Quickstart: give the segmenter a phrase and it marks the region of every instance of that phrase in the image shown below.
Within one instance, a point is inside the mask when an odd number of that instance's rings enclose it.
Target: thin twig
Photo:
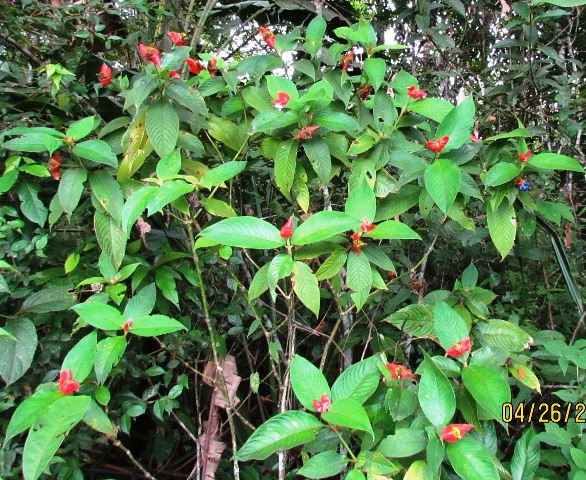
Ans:
[[[116,438],[110,436],[111,442],[112,440],[113,445],[121,449],[127,456],[130,460],[142,473],[147,479],[152,480],[158,480],[153,475],[148,472],[145,468],[133,455],[130,450],[126,447]]]

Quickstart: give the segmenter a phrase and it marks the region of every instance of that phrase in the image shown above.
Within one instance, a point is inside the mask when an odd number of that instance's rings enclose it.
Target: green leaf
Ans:
[[[251,125],[254,132],[268,132],[272,130],[285,127],[299,122],[301,118],[299,113],[291,111],[281,111],[274,109],[268,110],[262,112],[254,118]]]
[[[351,134],[359,130],[360,126],[354,118],[342,112],[328,112],[315,117],[314,124],[327,128],[332,131],[337,132],[343,131]]]
[[[320,294],[318,282],[310,267],[304,263],[296,260],[293,265],[291,281],[292,281],[294,292],[302,303],[317,316],[319,316],[320,302]]]
[[[156,270],[155,275],[155,281],[156,285],[159,289],[165,298],[175,305],[179,309],[179,300],[177,288],[175,280],[174,273],[169,267],[163,267]]]
[[[374,434],[367,413],[363,406],[355,400],[350,398],[343,398],[333,402],[330,408],[327,412],[322,413],[322,419],[332,425],[337,425],[343,427],[369,432],[374,440]]]
[[[351,216],[346,213],[329,211],[321,211],[311,216],[296,229],[291,239],[292,245],[304,245],[325,240],[341,233],[358,228],[360,221]]]
[[[307,27],[306,34],[307,39],[313,42],[321,42],[324,37],[326,29],[326,22],[323,17],[324,16],[319,15],[312,20]]]
[[[377,365],[379,358],[375,356],[356,363],[343,371],[333,384],[331,393],[333,401],[345,398],[350,398],[362,405],[372,395],[379,385],[380,377],[380,372]]]
[[[43,133],[30,133],[21,137],[15,138],[2,144],[2,147],[11,150],[25,152],[42,152],[47,151],[51,156],[59,147],[63,146],[63,142],[51,135]]]
[[[174,332],[181,330],[186,330],[186,328],[181,322],[163,315],[145,315],[133,319],[130,330],[130,333],[139,336],[156,336]]]
[[[442,121],[438,127],[434,138],[440,138],[446,135],[450,137],[449,142],[442,152],[446,153],[449,151],[458,149],[464,144],[469,142],[471,130],[474,124],[475,106],[471,96],[466,98],[463,102],[451,110]]]
[[[166,89],[165,92],[170,98],[188,109],[196,115],[207,116],[208,114],[208,110],[204,100],[198,91],[193,88],[188,88],[185,83],[177,81],[173,81]]]
[[[357,254],[353,252],[348,253],[347,272],[347,286],[354,291],[351,294],[352,299],[356,305],[357,310],[361,310],[369,295],[372,283],[372,273],[369,261],[367,255]]]
[[[383,59],[379,58],[369,58],[364,61],[363,69],[370,81],[369,83],[372,85],[375,91],[379,89],[385,79],[387,67],[386,63]]]
[[[509,182],[518,176],[520,172],[520,167],[514,164],[505,162],[502,162],[495,165],[489,170],[486,178],[484,182],[486,186],[490,186],[492,187],[504,184]]]
[[[540,444],[535,431],[533,428],[528,428],[516,442],[514,452],[511,461],[511,473],[514,480],[532,480],[536,472],[540,462]]]
[[[12,188],[18,178],[19,174],[19,169],[14,169],[9,171],[5,171],[0,180],[0,195],[4,194]]]
[[[491,366],[479,365],[471,365],[463,368],[462,373],[462,379],[466,388],[479,405],[490,414],[491,418],[495,419],[502,424],[502,403],[511,402],[511,397],[510,387],[507,381],[507,377],[502,370]]]
[[[315,138],[302,144],[306,155],[312,167],[317,174],[322,183],[325,184],[329,181],[331,174],[331,158],[329,148],[326,142],[320,138]]]
[[[365,180],[363,180],[359,185],[351,190],[345,205],[345,212],[362,222],[365,218],[369,224],[373,222],[376,214],[376,199],[374,193]]]
[[[275,452],[287,450],[310,441],[314,439],[316,432],[325,426],[310,413],[298,411],[289,411],[278,414],[268,420],[256,429],[237,453],[232,457],[236,460],[243,461],[254,459],[263,460]]]
[[[350,146],[347,152],[347,155],[357,155],[365,152],[369,150],[376,142],[375,138],[370,135],[365,134],[360,136],[351,142]]]
[[[350,470],[346,476],[345,476],[344,480],[366,480],[366,478],[364,474],[360,470],[353,468],[355,469]]]
[[[57,194],[61,208],[66,215],[70,217],[75,209],[78,205],[84,189],[84,184],[87,178],[87,172],[82,169],[74,168],[76,169],[69,169],[64,172],[60,181]]]
[[[141,214],[143,213],[151,199],[155,194],[159,188],[152,186],[144,186],[136,190],[126,201],[122,209],[121,218],[122,229],[129,235],[132,226]]]
[[[435,203],[440,209],[446,215],[457,196],[461,182],[461,173],[460,169],[452,160],[439,158],[425,169],[424,180],[426,190]]]
[[[504,202],[502,202],[495,211],[490,204],[486,204],[487,221],[490,237],[497,250],[501,255],[502,260],[506,257],[514,245],[516,234],[516,213],[513,207]]]
[[[290,191],[294,182],[297,159],[297,151],[298,143],[291,140],[287,140],[279,145],[274,158],[274,172],[276,185],[286,198],[290,200]]]
[[[161,100],[148,106],[146,112],[146,131],[149,139],[154,149],[161,159],[175,150],[179,132],[179,118],[173,106],[165,101]]]
[[[67,370],[71,370],[73,378],[80,383],[85,380],[93,368],[97,343],[97,332],[93,331],[80,340],[67,354],[62,363],[61,371]]]
[[[421,337],[430,338],[435,337],[433,317],[433,308],[431,305],[417,304],[413,304],[402,308],[396,312],[390,315],[383,320],[390,323],[401,330],[416,337]]]
[[[103,170],[93,171],[89,176],[89,181],[92,192],[94,196],[103,209],[118,222],[121,222],[121,214],[124,204],[124,197],[119,184],[114,177]]]
[[[427,358],[422,364],[418,396],[421,408],[424,414],[433,425],[439,428],[447,425],[455,414],[456,406],[456,400],[454,391],[451,383],[447,378],[435,365],[431,359]]]
[[[116,270],[120,267],[125,254],[127,237],[125,233],[115,219],[108,215],[96,210],[94,216],[94,226],[97,240],[100,247],[104,253],[109,259]]]
[[[101,407],[92,399],[82,420],[91,428],[110,437],[115,437],[117,432],[111,421]]]
[[[164,180],[168,179],[178,174],[181,169],[181,155],[179,149],[175,149],[175,150],[163,158],[157,163],[156,172],[158,178]]]
[[[211,189],[213,187],[220,185],[224,182],[234,177],[246,168],[247,162],[245,161],[231,161],[218,166],[208,171],[201,179],[201,184],[203,188]]]
[[[156,189],[154,194],[149,198],[147,215],[150,216],[159,211],[167,205],[186,194],[192,192],[195,188],[195,186],[182,180],[169,180]]]
[[[298,475],[302,475],[307,478],[316,479],[326,478],[337,475],[341,472],[348,461],[339,453],[330,449],[329,451],[320,452],[309,459],[305,463],[297,472]]]
[[[11,416],[9,424],[7,428],[4,442],[6,443],[12,438],[29,428],[35,423],[36,419],[44,415],[55,401],[64,397],[58,390],[47,388],[41,388],[35,392],[29,397],[24,400],[16,409]]]
[[[292,101],[297,100],[299,96],[295,83],[289,79],[283,76],[276,76],[270,75],[265,77],[267,84],[267,88],[271,97],[276,99],[278,96],[278,92],[281,91],[289,94]]]
[[[271,98],[267,91],[258,87],[250,86],[243,89],[241,93],[243,100],[250,106],[254,109],[260,112],[269,111],[267,110],[274,111],[274,107],[271,101]],[[243,63],[241,62],[239,66]]]
[[[468,328],[463,318],[451,307],[446,303],[442,301],[438,301],[435,305],[434,310],[434,329],[442,347],[446,350],[452,347],[457,343],[469,336]]]
[[[426,480],[430,478],[434,478],[433,474],[428,464],[423,460],[416,460],[415,462],[411,463],[402,480]]]
[[[78,314],[82,321],[99,329],[106,330],[116,330],[120,329],[124,326],[125,322],[124,318],[117,309],[109,305],[102,303],[88,301],[88,302],[77,304],[71,308]]]
[[[108,165],[117,168],[118,166],[118,160],[115,154],[114,154],[110,145],[104,141],[95,139],[97,140],[90,140],[79,143],[74,146],[72,151],[75,155],[98,164]]]
[[[126,320],[136,317],[150,314],[154,308],[156,301],[156,287],[155,283],[152,283],[144,288],[131,298],[125,308],[123,315]]]
[[[106,337],[98,343],[96,348],[95,363],[94,370],[95,368],[96,378],[99,384],[104,384],[113,367],[118,363],[124,353],[127,345],[126,338],[123,336]]]
[[[236,68],[236,70],[239,75],[250,74],[255,77],[261,77],[266,71],[271,71],[284,66],[282,59],[276,55],[252,55],[246,57],[239,62]],[[254,89],[258,89],[258,87],[248,87],[244,90]]]
[[[437,122],[441,122],[446,116],[449,113],[455,108],[450,102],[437,98],[424,98],[413,102],[408,105],[408,110],[420,114]]]
[[[29,368],[32,363],[38,343],[36,329],[32,321],[27,318],[8,319],[3,329],[13,337],[0,336],[0,375],[6,383],[7,387],[22,377]]]
[[[462,276],[461,282],[464,289],[469,289],[475,287],[478,281],[478,271],[472,261],[469,266],[463,271]]]
[[[346,262],[347,258],[347,254],[345,250],[341,248],[336,248],[332,253],[321,265],[315,274],[318,281],[319,281],[331,278],[338,274],[341,270]]]
[[[228,119],[213,117],[208,120],[210,127],[208,132],[212,137],[221,142],[236,152],[240,152],[244,148],[247,141],[248,124],[244,123],[238,125]]]
[[[253,278],[248,291],[248,296],[249,302],[257,298],[270,288],[269,287],[267,275],[269,264],[265,264],[264,266],[259,269]]]
[[[573,158],[563,155],[555,153],[541,153],[536,155],[532,155],[527,163],[527,164],[537,168],[555,170],[566,170],[584,173],[584,170],[578,161]]]
[[[512,138],[525,137],[529,137],[533,136],[531,132],[523,128],[518,128],[510,132],[507,132],[486,138],[483,142],[488,142],[500,139]]]
[[[18,194],[21,203],[20,208],[27,219],[41,226],[45,224],[48,216],[48,212],[42,201],[38,197],[41,188],[37,185],[28,181],[27,179],[22,179],[16,190]]]
[[[76,299],[75,295],[69,293],[67,287],[59,286],[51,286],[32,294],[24,301],[19,314],[26,313],[44,313],[62,311],[66,310],[76,303]]]
[[[223,217],[236,217],[237,215],[236,211],[230,205],[223,201],[213,198],[208,198],[204,199],[200,199],[200,203],[207,212],[214,216]]]
[[[494,347],[499,347],[504,348],[511,352],[520,352],[529,347],[532,339],[530,335],[516,325],[510,322],[502,320],[487,320],[489,321],[477,323],[477,329],[480,334],[480,339],[482,344]]]
[[[383,439],[378,448],[378,451],[388,458],[400,458],[412,456],[424,450],[427,445],[427,436],[424,430],[420,430],[411,428],[398,428],[393,435],[389,435]]]
[[[39,478],[55,454],[69,432],[84,416],[92,398],[88,396],[66,396],[54,402],[49,408],[46,414],[36,420],[26,440],[23,452],[23,475],[25,480],[35,480]]]
[[[223,245],[228,245],[233,247],[263,249],[279,248],[285,244],[285,239],[281,238],[279,230],[274,226],[263,220],[249,216],[242,216],[225,219],[206,228],[199,235],[209,238],[218,242]]]
[[[320,400],[324,393],[331,399],[332,395],[330,388],[326,379],[322,372],[309,361],[299,355],[295,355],[290,365],[290,377],[293,390],[297,398],[304,407],[312,412],[316,411],[311,400]]]
[[[267,274],[267,279],[273,301],[276,300],[276,295],[275,291],[278,281],[291,275],[293,267],[293,261],[291,255],[285,254],[279,254],[273,258],[269,265],[269,268]]]
[[[480,479],[487,480],[499,480],[500,478],[490,452],[486,447],[468,435],[456,442],[445,444],[446,452],[455,472],[464,480],[476,480]]]
[[[533,0],[533,3],[538,4],[544,3],[551,4],[557,6],[568,8],[576,7],[586,5],[586,0]]]
[[[421,237],[409,227],[403,223],[393,220],[388,220],[377,224],[376,228],[369,232],[364,234],[364,237],[376,239],[386,239],[393,240],[410,239],[421,240]]]

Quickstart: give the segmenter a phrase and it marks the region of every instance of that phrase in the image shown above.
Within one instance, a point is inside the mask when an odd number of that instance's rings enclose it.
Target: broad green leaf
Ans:
[[[94,225],[97,241],[105,255],[107,255],[115,269],[119,269],[125,254],[127,237],[125,233],[117,222],[110,216],[96,210],[94,216]]]
[[[490,186],[492,187],[508,183],[519,175],[520,171],[520,167],[514,164],[505,162],[502,162],[495,165],[489,170],[486,178],[484,182],[486,186]]]
[[[291,239],[292,245],[304,245],[321,241],[347,231],[357,229],[361,222],[350,215],[342,212],[322,211],[313,215],[299,226],[295,230]]]
[[[94,302],[88,301],[90,302],[81,303],[74,306],[72,308],[79,316],[83,322],[103,330],[116,330],[121,329],[124,325],[125,321],[123,317],[117,309],[109,305],[102,303]]]
[[[263,249],[279,248],[285,244],[285,239],[281,238],[279,230],[274,226],[267,222],[258,218],[249,216],[242,216],[225,219],[206,228],[199,235],[209,238],[218,242],[223,245],[228,245],[233,247]]]
[[[332,387],[332,402],[344,398],[350,398],[362,404],[371,396],[379,385],[380,377],[380,372],[377,365],[379,360],[376,356],[364,360],[357,363],[344,370],[341,375],[337,378]]]
[[[296,260],[293,265],[291,281],[292,283],[294,292],[302,303],[317,316],[319,316],[320,304],[320,293],[317,279],[309,266],[304,263]]]
[[[464,144],[469,142],[471,130],[474,124],[475,106],[472,97],[467,97],[462,103],[452,109],[441,122],[436,131],[434,138],[440,138],[444,136],[450,136],[449,141],[443,151],[445,153],[449,151],[458,149]]]
[[[431,359],[427,358],[423,363],[420,369],[421,373],[418,396],[421,408],[424,414],[433,425],[439,428],[447,425],[454,415],[456,408],[456,400],[454,391],[451,383],[447,378],[435,365]]]
[[[314,122],[317,125],[327,128],[332,131],[337,132],[343,131],[350,134],[358,131],[360,127],[357,121],[353,117],[341,112],[328,112],[315,117]]]
[[[287,140],[279,145],[274,158],[274,172],[276,185],[286,198],[290,199],[290,191],[293,185],[297,160],[297,150],[298,144],[291,140]]]
[[[382,239],[397,240],[408,239],[421,240],[421,237],[409,227],[403,223],[393,220],[388,220],[377,224],[376,228],[369,232],[364,234],[365,237],[379,240]]]
[[[249,74],[255,77],[260,77],[266,72],[275,70],[275,69],[283,67],[283,61],[278,55],[252,55],[251,56],[247,56],[240,61],[236,67],[236,70],[239,75]],[[258,87],[247,87],[250,88],[254,88],[260,90]]]
[[[507,377],[502,370],[491,366],[479,365],[471,365],[465,367],[462,371],[462,379],[466,388],[479,405],[490,414],[491,418],[495,419],[502,424],[502,403],[511,402],[511,397],[510,387],[507,381]]]
[[[150,216],[159,211],[164,207],[186,194],[191,192],[195,189],[194,185],[181,180],[169,180],[156,189],[154,194],[150,198],[148,205],[147,215]]]
[[[433,478],[433,474],[428,464],[423,460],[417,460],[411,464],[403,477],[403,480],[425,480]]]
[[[370,82],[369,82],[373,87],[375,91],[379,89],[385,79],[387,67],[386,63],[383,59],[379,58],[369,58],[364,61],[363,67],[364,71],[368,77]]]
[[[530,137],[534,135],[524,128],[518,128],[510,132],[507,132],[486,138],[483,142],[488,142],[500,139],[524,137]]]
[[[67,130],[65,134],[68,137],[72,138],[77,141],[85,137],[91,133],[94,129],[96,122],[95,116],[90,116],[75,122],[70,125]]]
[[[347,271],[347,286],[354,291],[351,294],[352,299],[356,305],[357,310],[361,310],[369,295],[372,283],[372,273],[369,260],[366,255],[351,252],[348,254]]]
[[[267,275],[269,264],[265,264],[264,266],[259,269],[253,278],[248,291],[248,298],[250,302],[258,297],[268,290],[269,287]]]
[[[117,177],[119,181],[127,179],[139,170],[152,150],[152,145],[147,135],[145,125],[144,110],[140,110],[128,132],[128,143],[125,150],[123,159],[119,168]]]
[[[273,301],[276,299],[276,295],[275,291],[278,281],[291,275],[293,267],[293,261],[291,255],[285,254],[279,254],[273,258],[269,265],[269,268],[267,274],[267,279]]]
[[[12,384],[24,375],[32,363],[38,342],[36,328],[32,321],[27,318],[7,319],[4,330],[14,337],[0,336],[0,375],[5,382],[7,386]]]
[[[542,153],[531,156],[527,164],[538,168],[554,170],[566,170],[584,173],[584,169],[576,159],[567,156],[555,153],[551,153]]]
[[[35,392],[21,403],[12,414],[9,424],[6,431],[6,435],[4,441],[6,443],[12,438],[29,428],[35,423],[36,419],[44,415],[55,401],[64,397],[58,390],[49,388],[41,388]]]
[[[451,111],[455,108],[450,102],[437,98],[424,98],[413,102],[408,105],[408,110],[420,114],[437,122],[441,122],[446,116]]]
[[[183,324],[176,320],[163,315],[145,315],[133,319],[130,328],[130,333],[139,336],[156,336],[174,332],[181,330],[186,330],[186,328]]]
[[[424,450],[427,445],[427,436],[424,430],[420,430],[412,428],[398,428],[395,433],[384,438],[378,447],[378,451],[387,457],[392,458],[410,457]]]
[[[480,339],[482,344],[494,347],[499,347],[504,348],[511,352],[520,352],[528,348],[532,340],[531,336],[518,326],[510,322],[496,319],[477,323],[477,329],[480,334]]]
[[[171,104],[165,101],[161,100],[148,106],[146,110],[146,119],[145,123],[147,135],[154,149],[161,159],[175,150],[179,132],[179,118],[175,110]]]
[[[4,328],[0,328],[0,338],[7,338],[13,341],[17,341],[16,337],[15,337],[6,330]]]
[[[322,414],[322,419],[332,425],[337,425],[343,427],[360,430],[370,433],[374,439],[374,434],[366,411],[362,405],[355,400],[350,398],[343,398],[333,402],[330,409]]]
[[[67,370],[71,370],[73,379],[81,383],[85,380],[93,368],[97,342],[97,332],[93,331],[80,340],[67,354],[64,359],[62,364],[61,371]]]
[[[46,414],[36,420],[26,440],[23,452],[23,475],[25,480],[37,480],[41,475],[55,454],[69,432],[84,416],[92,398],[88,396],[66,396],[54,402],[49,408]]]
[[[440,301],[435,304],[434,311],[434,329],[442,347],[446,350],[452,347],[457,343],[469,336],[468,328],[463,318],[451,307],[443,301]]]
[[[514,480],[532,480],[537,470],[540,460],[540,445],[535,430],[529,427],[516,442],[514,452],[511,461],[511,473]]]
[[[322,138],[316,138],[305,142],[303,144],[304,151],[312,167],[317,174],[322,183],[325,184],[330,180],[331,172],[331,157],[328,145]]]
[[[254,132],[268,132],[275,129],[281,128],[298,123],[301,118],[299,113],[291,111],[279,111],[275,109],[271,110],[267,110],[260,113],[254,119],[251,125]]]
[[[12,188],[19,176],[19,169],[14,169],[9,171],[5,171],[0,180],[0,195],[4,194]]]
[[[508,205],[507,202],[502,202],[495,211],[488,203],[486,206],[488,228],[491,239],[497,250],[500,254],[503,261],[515,244],[516,233],[516,213],[513,206]]]
[[[72,152],[76,155],[84,159],[100,164],[111,166],[117,168],[118,166],[118,160],[115,154],[114,154],[110,145],[104,141],[95,139],[96,140],[88,140],[74,145]]]
[[[219,185],[235,176],[245,169],[247,162],[245,161],[231,161],[218,166],[208,171],[201,179],[201,184],[203,188],[211,189],[211,188]]]
[[[225,218],[230,217],[236,217],[237,214],[233,207],[221,200],[213,198],[207,198],[205,199],[201,199],[200,202],[203,207],[206,211],[212,215]]]
[[[375,138],[370,135],[365,134],[360,136],[351,142],[350,146],[347,152],[347,155],[357,155],[364,152],[368,151],[376,142]]]
[[[433,308],[431,305],[417,304],[413,304],[402,308],[396,312],[390,315],[383,320],[390,323],[400,330],[416,337],[421,337],[430,338],[435,337],[433,317]]]
[[[110,437],[115,437],[117,433],[111,421],[101,407],[92,399],[82,420],[91,428]]]
[[[338,451],[328,450],[315,455],[305,462],[305,464],[297,471],[297,475],[301,475],[307,478],[318,479],[328,478],[339,474],[348,462]]]
[[[362,471],[355,468],[351,470],[350,470],[346,476],[345,475],[344,480],[366,480],[366,476],[362,473]]]
[[[124,204],[124,197],[119,184],[113,176],[102,170],[98,170],[90,173],[89,177],[89,181],[92,192],[98,202],[104,210],[118,222],[121,222],[121,215]]]
[[[461,182],[461,173],[460,169],[452,160],[439,158],[425,169],[424,179],[426,191],[440,209],[446,215],[457,196]]]
[[[325,427],[313,414],[305,412],[297,411],[288,411],[274,416],[258,427],[252,434],[241,448],[236,453],[233,458],[236,460],[243,461],[254,459],[263,460],[278,451],[284,451],[313,440],[317,431]]]
[[[73,169],[69,169],[64,172],[60,181],[57,194],[61,208],[66,215],[70,217],[75,209],[78,205],[84,189],[84,184],[87,178],[87,172],[82,169],[75,168]]]
[[[322,372],[310,362],[299,355],[295,355],[290,365],[290,379],[293,390],[297,398],[304,407],[311,411],[316,412],[311,400],[320,400],[324,393],[331,399],[332,395],[330,388],[326,379]]]
[[[156,169],[156,173],[158,178],[164,180],[172,177],[178,174],[181,169],[181,155],[179,149],[175,149],[175,150],[160,160],[157,164]]]
[[[271,98],[267,91],[258,87],[250,86],[243,89],[241,93],[243,100],[250,106],[254,109],[260,112],[269,111],[267,110],[274,111],[274,107],[271,101]],[[243,62],[238,65],[240,66]]]
[[[395,267],[393,263],[389,257],[382,248],[374,244],[370,244],[362,247],[362,251],[367,257],[371,263],[386,271],[395,271]]]
[[[48,216],[48,212],[42,201],[39,199],[38,195],[41,190],[39,186],[26,179],[22,179],[19,184],[16,190],[21,203],[20,208],[27,219],[41,226],[45,224]]]
[[[318,281],[319,281],[331,278],[338,274],[342,269],[347,259],[347,252],[341,248],[336,248],[332,253],[320,266],[315,275]]]
[[[126,320],[141,316],[150,314],[155,307],[156,299],[156,287],[155,283],[151,283],[151,284],[143,288],[129,300],[125,308],[123,315]]]
[[[141,214],[143,213],[151,199],[155,194],[159,188],[152,186],[144,186],[133,192],[131,196],[126,201],[122,209],[121,218],[122,227],[128,236],[132,227],[132,226]]]
[[[463,289],[467,289],[475,287],[478,281],[478,271],[472,261],[469,266],[463,271],[461,280]]]
[[[28,313],[44,313],[62,311],[67,310],[76,303],[76,296],[69,293],[67,287],[59,286],[50,286],[32,294],[24,301],[19,314]]]
[[[359,186],[352,189],[346,201],[345,208],[345,212],[363,223],[365,218],[368,224],[373,223],[376,213],[376,199],[374,193],[365,180],[359,184]]]
[[[193,88],[186,88],[187,86],[185,83],[177,81],[172,81],[172,83],[166,87],[165,93],[172,99],[181,105],[185,107],[195,114],[204,116],[208,116],[208,110],[203,98],[197,90]]]
[[[307,27],[306,34],[307,39],[313,42],[321,42],[325,34],[326,28],[326,22],[323,17],[324,16],[319,15],[312,20]]]
[[[126,338],[123,336],[114,336],[112,337],[108,337],[102,340],[97,344],[94,369],[96,374],[96,378],[99,384],[104,384],[113,367],[118,363],[124,353],[127,345]]]
[[[538,4],[545,3],[550,4],[561,7],[570,8],[586,5],[586,0],[533,0],[533,3]]]
[[[166,299],[173,303],[179,309],[179,298],[176,284],[175,280],[176,274],[171,268],[164,266],[156,270],[155,275],[155,281],[156,285]]]
[[[42,152],[47,151],[51,156],[59,147],[63,146],[63,142],[51,135],[44,133],[30,133],[21,137],[15,138],[3,143],[1,147],[11,150],[25,152]]]
[[[455,442],[449,443],[445,445],[447,455],[456,473],[464,480],[499,480],[500,478],[490,452],[487,447],[480,443],[469,435]]]
[[[150,74],[145,74],[132,83],[132,88],[121,93],[121,97],[125,97],[124,110],[128,110],[133,105],[138,111],[146,99],[160,83],[160,78],[158,75]]]
[[[210,127],[208,131],[209,135],[224,144],[228,147],[236,152],[239,152],[244,149],[247,141],[247,131],[248,125],[246,122],[239,125],[225,118],[212,117],[208,121]]]

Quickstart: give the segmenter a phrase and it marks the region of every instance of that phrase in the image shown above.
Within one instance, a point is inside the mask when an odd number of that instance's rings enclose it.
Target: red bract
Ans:
[[[47,167],[51,174],[54,180],[59,180],[60,178],[61,155],[57,152],[51,156],[48,162]]]
[[[374,224],[369,224],[367,219],[366,221],[366,218],[360,226],[360,228],[361,232],[365,233],[369,233],[370,232],[376,228],[376,225]]]
[[[190,58],[186,58],[186,62],[188,65],[190,72],[196,75],[200,73],[202,71],[206,69],[205,65],[201,62],[197,60]]]
[[[78,391],[80,387],[80,383],[74,380],[72,374],[71,370],[65,370],[60,372],[60,375],[58,383],[60,392],[65,395],[69,395],[70,394]]]
[[[184,46],[185,44],[185,34],[178,32],[174,31],[170,31],[168,34],[173,44],[177,46]]]
[[[287,93],[282,91],[278,91],[277,94],[277,99],[273,99],[272,102],[276,108],[280,110],[286,106],[290,100],[290,95]]]
[[[173,78],[179,79],[180,77],[180,76],[179,72],[175,70],[171,70],[169,73],[169,75],[172,79]]]
[[[125,333],[129,332],[131,330],[133,321],[134,320],[130,319],[126,321],[122,328]],[[140,217],[139,218],[140,220]]]
[[[470,337],[465,338],[446,350],[447,355],[455,357],[461,356],[466,353],[470,351],[471,347],[470,342]]]
[[[107,64],[103,63],[98,74],[97,75],[98,80],[102,86],[103,87],[105,87],[109,85],[111,81],[112,74],[112,70],[110,68]]]
[[[410,97],[414,99],[421,99],[427,97],[427,93],[413,85],[407,88],[407,92]]]
[[[406,367],[402,365],[387,363],[386,366],[390,373],[392,378],[394,379],[415,378],[415,375]]]
[[[318,126],[306,126],[308,127],[303,127],[299,133],[294,137],[294,139],[299,140],[306,140],[311,139],[320,127]]]
[[[447,144],[449,141],[449,136],[444,136],[437,140],[426,141],[426,147],[431,150],[437,153],[441,152]]]
[[[352,243],[350,247],[351,250],[358,255],[361,253],[361,248],[367,244],[361,240],[361,235],[363,234],[356,232],[355,232],[349,236]]]
[[[518,156],[519,160],[523,163],[527,162],[530,158],[532,155],[532,151],[530,150],[526,151],[528,152],[523,153],[519,153]]]
[[[261,33],[263,40],[270,48],[274,48],[276,35],[270,30],[262,26],[258,28],[260,33]]]
[[[469,431],[474,428],[472,424],[450,424],[441,431],[440,438],[443,440],[450,443],[455,442],[459,440]]]
[[[312,400],[313,405],[316,412],[321,413],[328,411],[331,406],[331,401],[329,397],[324,393],[322,395],[320,400],[315,400],[317,399]]]
[[[364,83],[366,84],[361,84],[358,88],[358,89],[357,93],[361,101],[363,101],[367,100],[369,96],[372,89],[371,85]]]
[[[283,226],[280,231],[280,236],[287,239],[292,237],[294,228],[294,218],[292,215],[286,222]]]
[[[217,66],[217,61],[219,61],[215,58],[213,58],[209,60],[207,69],[209,74],[213,77],[216,73],[218,69]]]
[[[387,273],[388,277],[393,278],[397,276],[397,273],[393,271],[388,271]]]
[[[472,142],[477,143],[481,141],[481,138],[474,134],[470,134],[470,138]]]
[[[349,67],[355,56],[355,52],[352,50],[342,57],[341,64],[341,69],[346,71]]]
[[[138,46],[140,54],[144,59],[153,63],[158,67],[160,66],[160,52],[156,48],[144,45],[145,44],[139,44]]]

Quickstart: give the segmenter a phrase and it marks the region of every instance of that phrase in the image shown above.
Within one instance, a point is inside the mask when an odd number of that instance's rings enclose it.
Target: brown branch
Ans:
[[[28,58],[32,64],[36,67],[42,66],[43,62],[37,56],[25,47],[12,38],[6,34],[0,32],[0,39],[15,48]]]

